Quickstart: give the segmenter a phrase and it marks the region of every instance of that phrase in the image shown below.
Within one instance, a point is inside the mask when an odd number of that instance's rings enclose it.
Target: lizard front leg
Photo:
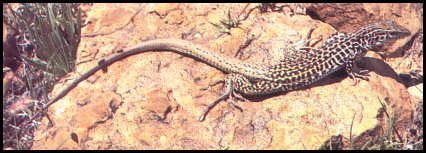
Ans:
[[[362,57],[358,56],[355,56],[357,57],[348,58],[348,60],[346,62],[346,71],[352,79],[353,81],[352,86],[358,83],[359,80],[356,78],[362,78],[360,79],[368,80],[368,76],[371,76],[369,75],[368,74],[369,70],[360,70],[360,68],[358,67],[356,62]]]

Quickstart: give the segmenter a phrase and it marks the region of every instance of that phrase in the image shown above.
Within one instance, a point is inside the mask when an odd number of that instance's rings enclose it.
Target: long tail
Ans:
[[[225,57],[219,54],[208,50],[200,46],[184,40],[170,39],[158,39],[144,42],[132,47],[124,49],[123,52],[113,55],[101,61],[96,65],[87,71],[83,73],[83,75],[74,80],[72,83],[60,92],[49,102],[45,105],[45,109],[46,108],[55,102],[63,97],[80,83],[95,73],[99,70],[108,66],[115,62],[130,56],[145,52],[152,51],[170,51],[182,54],[191,56],[199,60],[228,73],[236,73],[244,75],[248,78],[259,79],[268,79],[265,75],[265,71],[263,71],[261,66],[241,63],[242,61],[235,59]]]
[[[259,65],[251,64],[247,64],[237,59],[226,57],[222,55],[215,52],[209,50],[199,45],[192,43],[188,41],[176,39],[158,39],[144,42],[132,47],[125,49],[123,53],[117,55],[106,59],[106,61],[110,60],[113,61],[125,57],[136,54],[149,51],[170,51],[190,56],[201,61],[210,65],[222,71],[229,73],[236,73],[241,74],[248,78],[255,79],[261,79],[270,80],[266,75],[266,71],[264,71],[265,68]]]

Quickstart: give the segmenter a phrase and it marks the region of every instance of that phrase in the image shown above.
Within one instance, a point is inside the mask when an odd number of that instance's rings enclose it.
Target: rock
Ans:
[[[376,55],[371,58],[363,60],[364,66],[371,70],[369,81],[360,81],[356,86],[352,86],[352,80],[343,72],[331,75],[312,85],[301,90],[254,97],[248,97],[250,102],[235,102],[241,107],[242,111],[225,101],[221,102],[209,112],[204,123],[196,120],[206,107],[225,92],[221,84],[213,84],[224,76],[222,72],[202,62],[172,52],[146,52],[117,62],[108,67],[108,72],[99,72],[80,84],[65,97],[49,107],[49,113],[55,124],[54,128],[47,128],[47,119],[43,120],[32,149],[317,149],[332,136],[342,135],[348,139],[352,119],[355,119],[351,135],[356,136],[377,126],[377,114],[381,107],[379,100],[389,99],[388,105],[408,112],[407,103],[411,103],[408,92],[398,80],[398,75]],[[78,57],[80,61],[95,57],[96,60],[78,65],[74,74],[65,83],[56,85],[52,95],[56,94],[73,79],[92,66],[97,64],[98,60],[113,54],[113,50],[132,46],[143,41],[159,38],[181,38],[183,33],[187,34],[190,41],[232,58],[250,34],[261,34],[249,45],[240,51],[243,55],[239,57],[245,62],[258,63],[268,63],[281,58],[284,51],[288,51],[291,45],[304,39],[309,29],[314,28],[313,37],[323,34],[323,41],[335,31],[331,26],[304,15],[297,14],[290,16],[275,12],[259,13],[257,9],[245,20],[241,21],[241,29],[231,28],[231,35],[219,36],[221,32],[208,22],[208,17],[213,17],[212,13],[225,17],[227,10],[231,10],[232,15],[236,16],[246,4],[198,4],[181,4],[172,7],[174,12],[182,12],[182,16],[166,15],[169,19],[161,18],[149,12],[151,4],[142,4],[142,10],[134,19],[134,23],[109,35],[82,38],[79,50],[91,52],[93,56]],[[88,18],[98,17],[93,24],[86,26],[84,32],[95,32],[105,28],[102,21],[109,21],[107,29],[112,30],[120,25],[134,13],[136,8],[123,4],[94,4]],[[211,12],[190,18],[200,7]],[[175,17],[183,22],[176,24],[164,24],[165,20],[173,21]],[[125,10],[120,15],[108,16],[115,10]],[[151,31],[146,25],[150,25],[158,31]],[[401,116],[400,121],[408,116]]]
[[[322,21],[329,24],[334,27],[337,31],[342,32],[350,32],[354,31],[358,27],[365,25],[368,21],[368,13],[364,8],[363,4],[359,3],[354,4],[338,3],[330,3],[328,4],[309,4],[305,7],[307,7],[307,11],[310,15],[318,18]]]
[[[415,86],[410,87],[407,89],[410,95],[419,99],[422,101],[423,99],[423,83],[419,84]]]
[[[169,12],[170,14],[170,11],[178,9],[179,4],[178,6],[178,4],[165,3],[163,4],[158,4],[154,5],[154,9],[159,15],[163,17],[167,15]]]

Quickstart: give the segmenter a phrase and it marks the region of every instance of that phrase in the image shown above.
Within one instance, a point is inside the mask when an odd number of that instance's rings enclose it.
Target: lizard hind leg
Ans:
[[[240,106],[239,106],[233,102],[234,97],[235,95],[235,98],[245,101],[246,99],[242,97],[242,96],[235,92],[233,84],[235,75],[231,74],[228,74],[225,78],[226,92],[222,95],[212,103],[209,105],[207,107],[198,119],[200,122],[205,120],[205,118],[209,111],[221,101],[224,100],[229,97],[229,98],[233,99],[231,101],[231,104],[238,108],[240,110],[242,110]]]

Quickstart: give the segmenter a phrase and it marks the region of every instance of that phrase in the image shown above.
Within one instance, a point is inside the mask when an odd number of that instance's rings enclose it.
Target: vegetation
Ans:
[[[21,127],[23,122],[31,118],[33,113],[41,108],[45,102],[49,101],[47,96],[56,81],[74,69],[76,57],[76,52],[80,41],[81,17],[81,11],[77,9],[76,4],[39,4],[4,4],[3,18],[7,20],[10,27],[15,29],[16,33],[14,37],[9,37],[9,39],[17,38],[16,41],[18,61],[23,75],[21,87],[7,88],[3,85],[3,90],[12,90],[8,93],[20,93],[21,95],[8,94],[3,94],[3,144],[4,148],[18,149],[30,149],[33,136],[33,131],[39,123],[35,121],[25,127]],[[21,89],[21,91],[15,92],[16,89]],[[5,10],[9,11],[8,14]]]

